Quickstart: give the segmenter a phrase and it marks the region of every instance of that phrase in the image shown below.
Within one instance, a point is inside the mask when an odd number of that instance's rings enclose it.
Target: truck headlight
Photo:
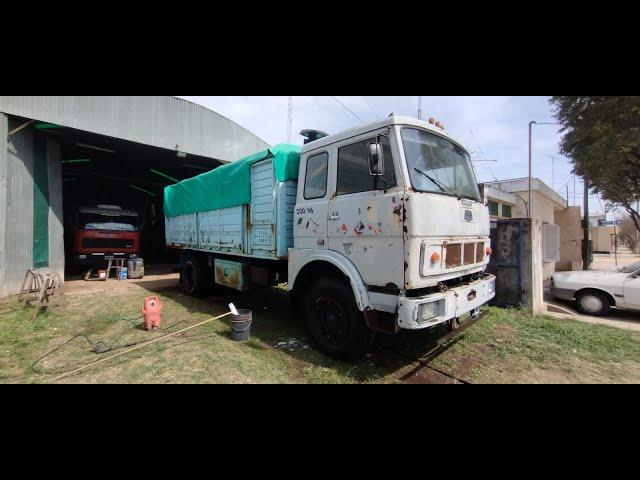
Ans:
[[[422,323],[426,322],[440,315],[440,301],[435,302],[427,303],[419,305],[417,322]]]

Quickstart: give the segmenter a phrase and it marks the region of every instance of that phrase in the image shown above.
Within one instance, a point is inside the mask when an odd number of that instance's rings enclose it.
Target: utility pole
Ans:
[[[583,243],[582,247],[583,261],[583,270],[589,270],[589,191],[588,182],[586,178],[584,178],[584,203],[583,207],[584,211],[583,226]]]
[[[292,126],[293,104],[293,97],[289,95],[288,100],[288,105],[287,126],[287,143],[291,143],[292,131]]]
[[[555,159],[556,157],[552,155],[546,155],[552,159],[552,188],[555,192]]]
[[[422,97],[420,96],[418,96],[418,119],[421,120],[422,120]]]
[[[640,252],[640,237],[638,229],[636,229],[636,253]],[[640,201],[637,201],[636,210],[638,212],[640,212]]]
[[[531,212],[532,212],[531,204],[532,190],[532,126],[538,122],[532,120],[529,124],[529,140],[528,145],[529,149],[528,168],[528,201],[529,217],[532,218]]]
[[[532,212],[531,198],[532,194],[532,129],[533,125],[556,125],[555,123],[545,122],[530,121],[528,125],[529,135],[529,165],[528,188],[528,198],[529,206],[528,204],[529,213],[529,217],[533,219]]]

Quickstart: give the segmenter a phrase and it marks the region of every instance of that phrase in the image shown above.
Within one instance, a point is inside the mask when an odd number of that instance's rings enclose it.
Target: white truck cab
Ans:
[[[328,354],[356,350],[363,345],[366,328],[392,333],[402,329],[421,329],[457,319],[467,313],[476,314],[479,307],[494,297],[495,277],[484,272],[491,253],[489,235],[489,212],[479,191],[469,156],[462,144],[434,125],[408,117],[392,116],[378,122],[314,140],[305,145],[301,153],[296,203],[293,214],[294,247],[288,250],[288,284],[303,311],[313,342]]]

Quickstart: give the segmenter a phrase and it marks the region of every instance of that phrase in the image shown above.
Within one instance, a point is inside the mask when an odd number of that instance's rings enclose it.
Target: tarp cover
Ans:
[[[278,181],[296,180],[298,175],[301,147],[287,144],[280,144],[232,163],[217,168],[211,171],[170,186],[166,187],[164,191],[164,212],[167,217],[173,217],[231,207],[250,203],[251,199],[250,178],[251,165],[262,160],[273,157],[275,176]]]

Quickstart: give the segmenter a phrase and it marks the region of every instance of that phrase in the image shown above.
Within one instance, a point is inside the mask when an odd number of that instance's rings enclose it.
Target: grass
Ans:
[[[246,295],[225,292],[220,298],[196,299],[184,295],[176,288],[165,288],[157,293],[164,305],[162,326],[174,331],[224,312],[229,301],[253,310],[252,340],[240,344],[230,340],[228,319],[217,320],[175,337],[128,354],[61,381],[67,383],[392,383],[402,381],[402,374],[416,365],[412,359],[428,353],[443,329],[418,332],[404,332],[394,337],[381,337],[370,355],[356,362],[342,362],[330,359],[309,347],[301,324],[289,309],[288,294],[281,289],[266,290]],[[472,382],[512,383],[615,382],[640,382],[640,334],[611,327],[533,316],[519,310],[491,309],[489,316],[467,330],[454,345],[436,359],[433,365]],[[109,345],[121,345],[160,336],[162,332],[148,333],[140,328],[141,319],[137,319],[144,296],[139,293],[110,294],[106,292],[99,295],[67,296],[64,305],[50,308],[31,321],[32,310],[13,300],[0,304],[0,383],[37,383],[49,381],[57,374],[99,359],[84,338],[78,338],[31,367],[38,358],[80,333],[87,335],[94,342],[100,340]]]
[[[476,327],[469,329],[462,340],[454,345],[448,352],[437,359],[435,364],[458,370],[462,369],[469,380],[477,382],[525,382],[529,383],[640,382],[640,333],[602,325],[589,324],[573,320],[531,315],[523,310],[491,308],[491,314]]]

